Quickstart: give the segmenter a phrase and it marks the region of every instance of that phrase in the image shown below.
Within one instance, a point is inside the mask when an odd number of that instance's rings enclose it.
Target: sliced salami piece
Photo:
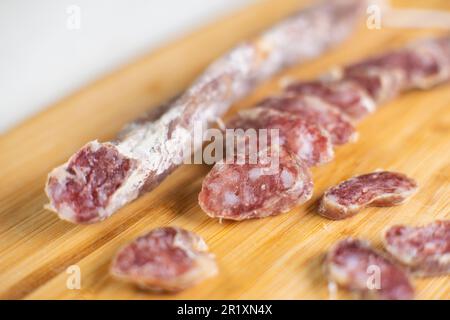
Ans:
[[[321,100],[311,96],[285,94],[280,96],[269,98],[260,103],[259,106],[271,108],[295,114],[310,122],[316,123],[325,129],[330,135],[333,145],[341,145],[358,140],[357,139],[357,133],[350,119],[338,109]]]
[[[241,112],[227,124],[227,127],[233,129],[242,129],[244,130],[253,129],[257,130],[262,129],[277,129],[279,133],[279,143],[289,149],[301,159],[305,161],[308,166],[316,166],[330,162],[334,156],[333,145],[330,136],[327,131],[317,124],[306,120],[300,116],[290,113],[277,110],[260,107],[246,110]],[[270,145],[270,135],[268,139]]]
[[[111,267],[111,274],[117,278],[138,285],[141,289],[156,291],[179,291],[190,287],[208,278],[216,275],[218,271],[214,256],[208,252],[208,247],[202,238],[195,234],[184,229],[173,227],[167,227],[154,230],[138,238],[124,247],[116,254]]]
[[[429,39],[413,43],[405,48],[390,52],[350,66],[345,69],[346,78],[354,80],[365,87],[378,103],[385,101],[396,96],[399,92],[414,89],[427,89],[449,80],[450,78],[450,55],[448,50],[450,41],[450,37]]]
[[[384,244],[387,251],[396,259],[409,268],[414,275],[423,276],[436,276],[450,274],[450,219],[443,221],[437,221],[428,225],[419,227],[412,227],[399,225],[389,228],[384,235]]]
[[[297,94],[314,96],[321,99],[342,111],[354,121],[358,121],[375,111],[376,107],[372,98],[356,83],[352,81],[330,81],[319,80],[311,82],[299,82],[290,84],[285,91]]]
[[[403,73],[396,70],[385,70],[373,67],[369,67],[366,69],[346,73],[345,76],[344,81],[352,82],[365,90],[378,106],[383,103],[391,100],[400,94],[404,83],[404,77]]]
[[[347,239],[340,241],[331,248],[326,257],[325,264],[325,268],[329,281],[335,283],[341,287],[354,293],[360,298],[367,299],[394,300],[406,300],[413,299],[414,295],[414,289],[406,272],[387,257],[380,252],[372,248],[369,242],[357,239]]]
[[[96,141],[90,143],[77,153],[66,163],[53,170],[49,175],[46,191],[50,201],[46,208],[55,212],[63,219],[76,223],[93,223],[106,219],[118,210],[144,193],[156,187],[191,155],[185,153],[188,148],[195,152],[203,145],[192,140],[196,127],[206,127],[227,111],[233,103],[250,93],[258,84],[286,67],[307,61],[320,55],[329,48],[339,43],[350,34],[363,11],[365,1],[355,0],[325,1],[314,7],[300,11],[253,39],[239,45],[212,63],[196,81],[182,94],[157,112],[128,126],[115,142],[100,144]],[[121,167],[122,162],[129,162],[131,167],[118,169],[118,173],[107,172],[104,176],[91,183],[89,173],[101,171],[99,164],[109,162],[112,154],[118,161],[110,164],[109,169]],[[71,164],[74,160],[87,155],[81,171]],[[83,192],[82,197],[75,196],[75,189]]]
[[[321,200],[319,209],[319,213],[324,217],[335,220],[345,219],[354,215],[364,208],[370,206],[377,206],[382,207],[400,205],[410,198],[417,190],[417,185],[415,181],[401,173],[382,171],[361,175],[350,179],[343,182],[338,185],[327,190]]]
[[[310,199],[313,191],[313,182],[307,165],[293,154],[282,147],[275,153],[279,160],[275,166],[273,160],[267,161],[261,160],[253,165],[248,156],[244,164],[238,164],[237,160],[233,163],[228,164],[224,161],[216,164],[203,181],[202,189],[199,195],[199,203],[201,207],[210,217],[223,219],[238,220],[261,218],[277,215],[288,211]],[[271,157],[272,153],[271,148],[261,151],[259,155],[267,155]]]

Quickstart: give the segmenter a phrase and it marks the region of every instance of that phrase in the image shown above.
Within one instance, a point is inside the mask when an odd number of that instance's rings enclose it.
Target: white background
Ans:
[[[156,47],[184,34],[225,14],[257,0],[23,0],[0,0],[0,134],[24,119],[107,73]],[[73,4],[81,9],[80,29],[71,29],[74,25],[70,23],[71,12],[66,12]]]

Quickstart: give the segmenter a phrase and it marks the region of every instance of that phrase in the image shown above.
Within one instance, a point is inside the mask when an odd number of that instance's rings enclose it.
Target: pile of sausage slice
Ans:
[[[251,174],[259,169],[263,170],[267,164],[255,164],[238,168],[236,164],[223,161],[216,164],[204,181],[199,198],[200,205],[209,216],[222,219],[241,220],[273,216],[287,211],[309,200],[312,195],[310,190],[312,182],[309,174],[305,174],[306,167],[323,165],[333,160],[335,147],[356,141],[357,137],[355,125],[376,110],[378,106],[402,92],[413,89],[427,89],[450,80],[450,38],[437,38],[424,40],[353,65],[342,68],[331,75],[315,81],[305,82],[294,82],[286,85],[282,93],[264,100],[252,108],[241,112],[226,124],[227,129],[235,129],[236,135],[241,135],[250,129],[259,130],[276,130],[279,138],[275,144],[267,138],[269,146],[281,149],[279,162],[303,170],[292,170],[288,176],[282,166],[272,172],[270,188],[262,191],[261,187],[269,178],[264,174],[255,176]],[[351,179],[327,191],[321,203],[319,212],[322,216],[332,219],[342,219],[352,216],[366,206],[387,206],[400,204],[408,199],[417,189],[416,182],[402,174],[393,172],[378,172]],[[281,182],[286,177],[303,181],[290,181],[285,185]],[[291,194],[291,185],[296,185],[297,198]],[[283,202],[283,206],[271,205],[278,202]],[[299,185],[303,187],[303,192],[298,192]]]
[[[414,288],[411,278],[416,277],[442,276],[450,274],[450,220],[443,220],[431,223],[427,225],[415,227],[400,225],[393,226],[387,229],[382,236],[385,251],[378,250],[365,240],[349,238],[340,241],[331,248],[327,254],[325,264],[327,276],[331,284],[336,284],[352,292],[361,298],[396,300],[405,300],[414,298]]]

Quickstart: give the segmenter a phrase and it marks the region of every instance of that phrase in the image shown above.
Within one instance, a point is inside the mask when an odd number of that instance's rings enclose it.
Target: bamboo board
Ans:
[[[327,284],[321,272],[322,256],[333,242],[347,236],[363,237],[379,245],[381,231],[390,224],[403,223],[416,225],[430,222],[438,218],[450,218],[449,196],[450,190],[450,84],[425,92],[411,92],[386,105],[359,126],[360,138],[358,142],[338,149],[335,161],[323,167],[314,169],[315,191],[313,201],[286,214],[273,218],[237,223],[216,221],[206,217],[197,204],[197,196],[208,167],[199,165],[181,167],[156,190],[128,206],[104,223],[88,226],[77,226],[61,221],[53,214],[43,209],[46,199],[43,189],[47,173],[85,143],[96,138],[103,140],[110,138],[125,124],[149,108],[175,95],[188,85],[207,63],[239,41],[248,37],[293,11],[299,5],[297,0],[266,0],[256,4],[146,56],[56,104],[0,137],[0,289],[0,298],[9,299],[310,299],[328,299]],[[217,257],[220,275],[184,292],[173,295],[148,294],[113,279],[108,274],[110,259],[119,247],[150,229],[165,225],[177,225],[194,231],[203,236]],[[367,210],[350,220],[332,222],[317,216],[315,202],[327,187],[353,175],[368,172],[378,168],[402,171],[420,182],[421,190],[409,203],[399,207]],[[332,66],[347,63],[404,43],[414,38],[436,32],[432,31],[385,29],[370,31],[362,26],[349,41],[315,61],[292,69],[260,87],[249,97],[235,106],[234,110],[249,106],[266,95],[277,92],[280,79],[285,76],[309,79],[326,71]],[[417,299],[450,299],[450,277],[416,280]],[[68,276],[66,269],[72,265],[80,266],[81,273],[81,290],[69,290],[66,285]],[[427,1],[428,7],[450,10],[448,1]],[[420,5],[421,1],[395,1],[395,5]],[[349,298],[345,293],[340,293],[339,298]]]

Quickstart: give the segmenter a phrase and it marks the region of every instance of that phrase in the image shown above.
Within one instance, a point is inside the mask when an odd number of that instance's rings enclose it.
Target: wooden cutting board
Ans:
[[[128,206],[104,223],[88,226],[77,226],[60,220],[53,214],[43,209],[46,199],[43,189],[47,173],[89,140],[111,138],[123,125],[151,107],[178,93],[190,83],[209,62],[237,42],[250,36],[291,12],[299,5],[297,0],[266,0],[256,4],[148,55],[58,103],[0,137],[0,298],[117,299],[187,298],[192,299],[328,299],[327,284],[320,269],[323,255],[333,242],[347,236],[367,238],[380,246],[380,232],[388,226],[399,223],[416,225],[450,217],[450,84],[425,92],[411,92],[386,105],[359,126],[360,140],[356,143],[339,148],[333,163],[314,169],[315,193],[312,201],[288,213],[274,218],[236,223],[211,220],[198,207],[197,198],[207,166],[195,165],[182,167],[154,191]],[[108,268],[112,257],[118,248],[137,236],[153,228],[166,225],[177,225],[197,232],[204,237],[217,258],[220,269],[220,275],[184,292],[174,295],[147,294],[108,276]],[[379,168],[402,171],[420,182],[421,190],[407,205],[391,208],[372,208],[349,220],[333,222],[316,215],[316,201],[326,188],[354,175],[372,171]],[[386,29],[371,31],[362,26],[349,41],[315,61],[293,69],[263,85],[233,109],[250,106],[262,97],[278,91],[280,79],[284,76],[308,79],[326,71],[332,66],[351,62],[402,44],[416,37],[433,34],[438,31]],[[450,277],[415,280],[418,299],[450,299]],[[67,289],[67,267],[77,265],[81,271],[81,290]],[[450,10],[450,3],[445,0],[427,1],[428,7]],[[396,6],[419,6],[424,1],[395,1]],[[340,293],[339,298],[349,298],[345,293]]]

